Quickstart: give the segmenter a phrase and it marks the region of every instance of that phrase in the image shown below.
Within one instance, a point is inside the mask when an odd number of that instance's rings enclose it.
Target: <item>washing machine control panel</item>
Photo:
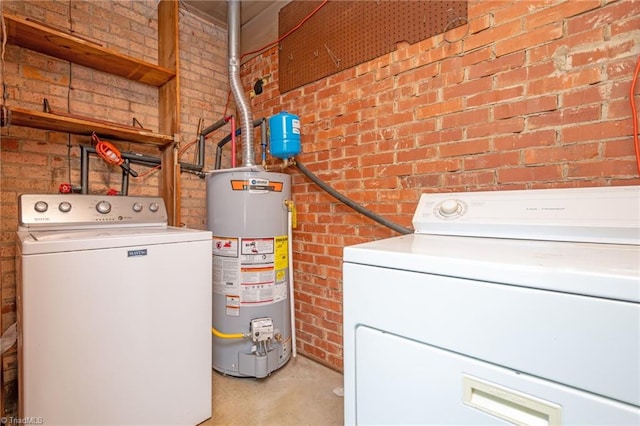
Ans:
[[[166,226],[168,219],[165,205],[163,199],[159,197],[113,196],[74,194],[24,194],[19,197],[19,226],[23,228],[39,228],[53,227],[57,229],[62,227],[89,228],[108,226]]]

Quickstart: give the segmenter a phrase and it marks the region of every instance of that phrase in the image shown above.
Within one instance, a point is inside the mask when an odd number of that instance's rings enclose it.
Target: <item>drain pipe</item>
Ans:
[[[231,90],[237,105],[240,110],[241,127],[243,136],[242,147],[242,166],[255,166],[253,142],[253,137],[252,114],[241,84],[240,73],[239,43],[241,22],[240,17],[240,0],[228,0],[228,44],[229,66],[229,75]]]

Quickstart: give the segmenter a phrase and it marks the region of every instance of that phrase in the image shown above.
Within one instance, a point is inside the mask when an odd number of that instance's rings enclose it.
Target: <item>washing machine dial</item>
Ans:
[[[137,213],[141,212],[143,210],[143,206],[141,203],[135,202],[132,206],[132,210]]]
[[[99,201],[96,205],[96,209],[99,213],[104,214],[108,214],[111,210],[111,204],[107,201],[102,200],[104,201]]]
[[[42,201],[37,201],[34,206],[34,208],[37,212],[42,213],[46,212],[48,209],[48,205],[46,202]]]
[[[439,214],[445,217],[451,217],[457,215],[461,212],[463,207],[461,203],[457,200],[453,199],[447,199],[441,203],[438,209]]]
[[[61,212],[66,213],[70,211],[72,207],[71,203],[64,201],[66,202],[61,202],[58,207]]]
[[[156,212],[159,210],[159,204],[155,202],[154,202],[149,205],[149,209],[150,211],[155,213]]]

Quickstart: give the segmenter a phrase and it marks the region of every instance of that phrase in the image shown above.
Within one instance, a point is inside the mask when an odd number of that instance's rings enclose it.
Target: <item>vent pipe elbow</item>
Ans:
[[[228,67],[230,84],[231,90],[240,113],[242,141],[242,166],[255,166],[255,162],[253,130],[252,122],[253,122],[251,110],[247,99],[243,91],[240,76],[240,59],[239,55],[241,18],[240,17],[240,0],[228,0],[228,52],[229,60]]]

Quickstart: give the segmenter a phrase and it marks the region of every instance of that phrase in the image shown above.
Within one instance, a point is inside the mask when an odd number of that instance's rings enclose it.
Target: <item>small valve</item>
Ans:
[[[59,185],[59,193],[64,194],[68,194],[72,192],[72,188],[71,184],[67,183],[63,183]]]

